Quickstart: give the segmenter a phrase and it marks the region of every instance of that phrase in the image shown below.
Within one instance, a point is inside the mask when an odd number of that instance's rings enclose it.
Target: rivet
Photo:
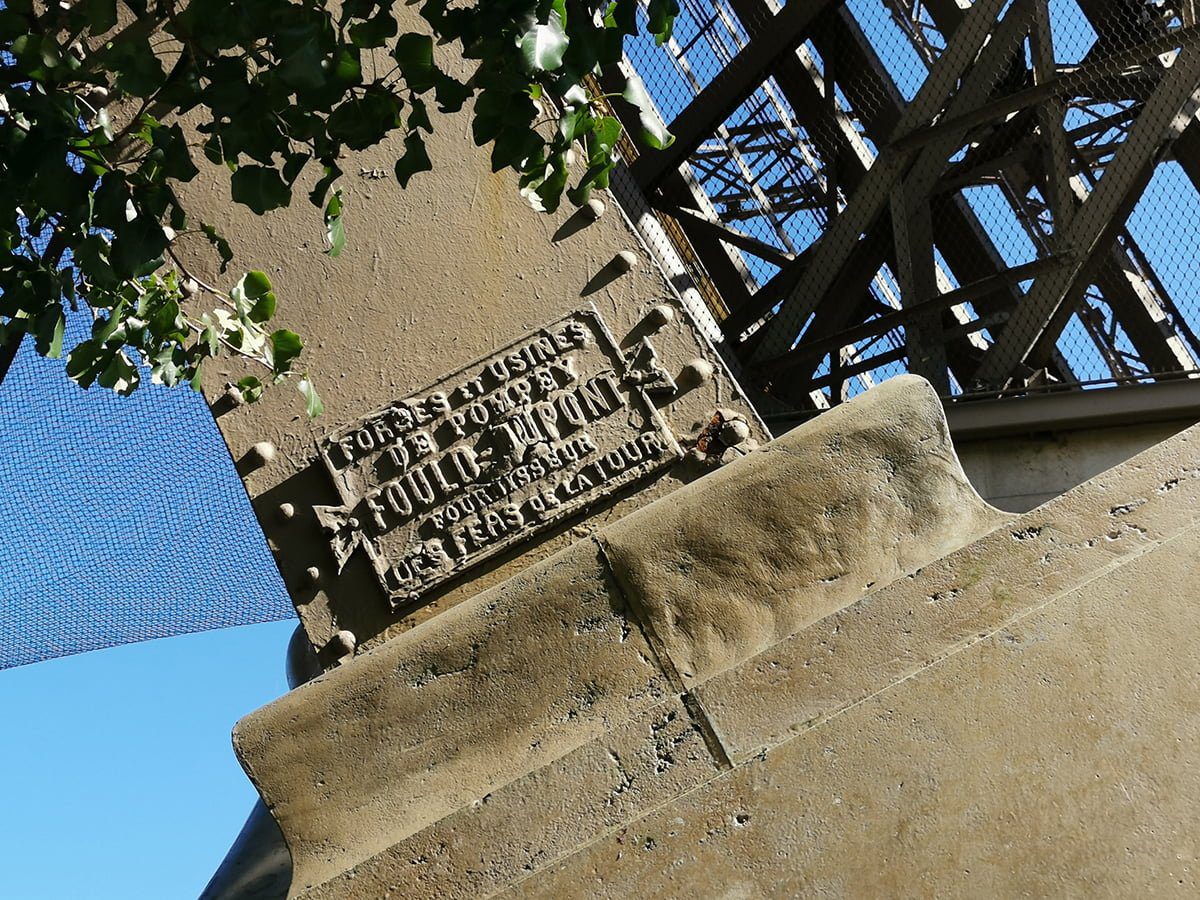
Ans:
[[[616,256],[613,261],[613,265],[616,270],[622,273],[630,272],[637,264],[638,260],[637,254],[629,250],[622,250]]]
[[[335,659],[339,660],[354,653],[357,645],[357,639],[353,632],[346,630],[340,630],[333,637],[327,645],[325,649],[331,652]]]
[[[295,509],[293,504],[287,502],[283,502],[277,508],[277,516],[280,521],[285,522],[289,521],[295,516]]]
[[[321,577],[321,572],[319,568],[315,566],[310,566],[305,571],[305,583],[310,587],[318,584]]]
[[[750,427],[746,421],[740,418],[726,421],[721,426],[719,434],[721,442],[730,447],[737,446],[746,440],[750,435]]]
[[[605,205],[602,200],[595,198],[591,198],[581,209],[582,215],[593,221],[598,220],[604,213],[606,209]]]
[[[250,454],[262,464],[264,465],[273,461],[276,455],[276,448],[274,444],[269,441],[263,441],[255,443],[251,448]]]
[[[256,470],[268,464],[276,457],[276,447],[270,441],[263,441],[254,444],[238,463],[238,471],[243,477]]]
[[[667,304],[660,304],[653,307],[647,315],[647,321],[656,328],[660,328],[665,326],[674,320],[675,316],[675,312],[674,308]]]
[[[710,362],[702,358],[695,358],[688,362],[681,371],[680,381],[692,387],[702,385],[710,381],[714,373],[714,367]]]

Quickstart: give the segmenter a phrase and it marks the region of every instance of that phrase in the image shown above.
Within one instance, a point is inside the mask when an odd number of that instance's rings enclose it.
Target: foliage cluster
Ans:
[[[267,372],[238,382],[244,398],[254,400],[268,383],[293,377],[314,416],[321,401],[297,363],[303,344],[297,333],[270,325],[278,304],[269,278],[251,270],[225,291],[188,273],[173,246],[187,232],[206,237],[224,272],[235,256],[229,242],[214,226],[189,214],[179,188],[208,164],[230,168],[231,201],[262,215],[290,204],[301,173],[317,166],[308,200],[320,210],[331,257],[344,247],[343,198],[337,186],[346,154],[392,139],[403,148],[393,170],[400,185],[433,166],[425,145],[433,126],[430,108],[454,114],[470,103],[474,141],[489,146],[494,170],[515,169],[522,195],[537,209],[554,210],[563,196],[580,205],[593,189],[607,187],[621,126],[587,90],[588,76],[619,61],[624,39],[638,31],[638,0],[414,0],[428,29],[402,33],[394,0],[77,0],[68,2],[8,0],[0,13],[0,347],[31,335],[43,356],[62,356],[67,309],[88,308],[94,317],[91,335],[67,352],[66,373],[84,388],[96,383],[126,394],[138,387],[145,367],[157,382],[197,384],[203,362],[225,352],[256,359]],[[661,148],[670,141],[638,81],[629,82],[624,96],[641,109],[642,143]],[[660,44],[670,36],[677,0],[650,0],[644,19]],[[435,42],[468,62],[468,77],[456,78],[439,64]],[[573,185],[569,163],[576,146],[583,154]]]

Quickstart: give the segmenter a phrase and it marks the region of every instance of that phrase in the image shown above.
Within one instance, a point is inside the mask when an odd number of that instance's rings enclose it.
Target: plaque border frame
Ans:
[[[384,404],[316,440],[318,453],[344,507],[351,508],[361,502],[362,497],[350,491],[326,450],[340,437],[357,431],[398,404],[426,395],[441,385],[504,354],[532,337],[550,334],[555,327],[580,317],[591,317],[595,332],[608,344],[599,351],[607,358],[615,358],[619,367],[612,370],[618,381],[631,397],[640,402],[653,429],[635,432],[639,434],[655,433],[664,443],[667,451],[658,461],[636,476],[620,481],[612,487],[604,487],[564,503],[559,512],[529,527],[515,531],[489,546],[470,563],[447,570],[418,590],[406,593],[389,590],[384,578],[390,561],[365,534],[361,544],[370,561],[380,589],[394,611],[419,602],[423,596],[457,579],[499,555],[523,538],[533,537],[553,526],[570,520],[637,483],[648,478],[683,458],[684,452],[661,412],[641,385],[629,382],[630,361],[594,303],[590,301],[584,305],[523,333],[506,344],[479,356],[426,384]]]

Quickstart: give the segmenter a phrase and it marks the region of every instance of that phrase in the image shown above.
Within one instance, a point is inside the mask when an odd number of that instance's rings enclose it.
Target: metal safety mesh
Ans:
[[[148,382],[127,399],[98,388],[85,392],[65,377],[62,361],[42,360],[29,345],[22,348],[0,386],[0,644],[0,668],[131,642],[208,629],[281,619],[295,614],[230,457],[201,396],[186,389],[170,390]],[[86,336],[91,320],[86,311],[70,315],[67,347]]]
[[[792,0],[684,0],[674,38],[661,48],[646,34],[631,43],[627,57],[687,152],[676,166],[640,183],[655,208],[689,240],[694,279],[719,289],[727,345],[771,393],[794,405],[825,406],[845,399],[899,370],[919,371],[954,396],[1195,376],[1200,370],[1200,194],[1200,73],[1194,0],[1023,0],[966,3],[943,0]],[[721,108],[720,120],[695,131],[697,108]],[[959,72],[931,104],[931,84],[957,64]],[[792,26],[796,37],[783,52],[772,38]],[[788,18],[800,8],[815,14]]]

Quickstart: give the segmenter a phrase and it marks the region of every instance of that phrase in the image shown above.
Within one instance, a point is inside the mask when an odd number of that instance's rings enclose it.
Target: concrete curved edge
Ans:
[[[296,866],[291,896],[328,879],[498,788],[569,753],[634,715],[731,667],[800,628],[997,527],[1012,518],[986,504],[965,478],[949,439],[942,407],[931,387],[917,377],[899,377],[808,423],[727,467],[619,520],[593,540],[580,542],[243,718],[233,732],[238,757],[278,821]],[[725,528],[709,528],[714,508],[727,518]]]

